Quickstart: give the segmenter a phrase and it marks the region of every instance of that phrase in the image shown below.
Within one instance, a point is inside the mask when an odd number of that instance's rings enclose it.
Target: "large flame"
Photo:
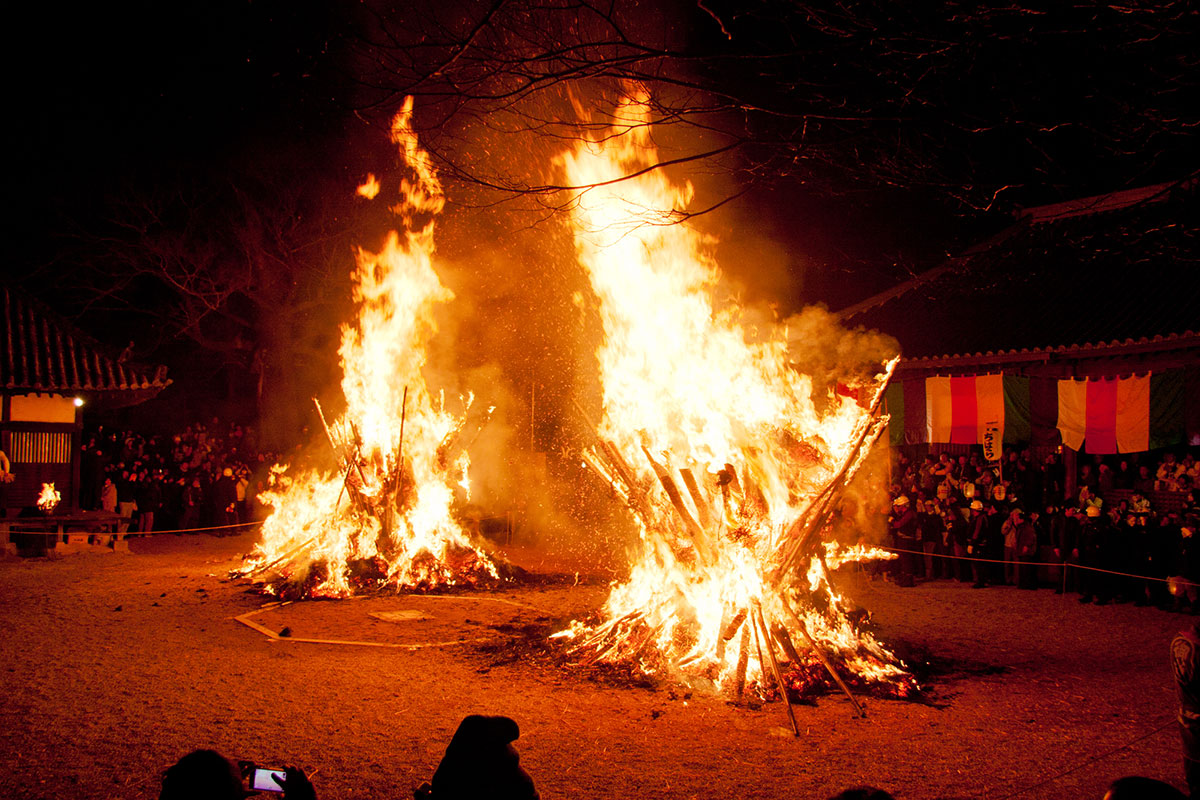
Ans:
[[[834,501],[881,430],[876,403],[865,408],[851,399],[832,396],[818,409],[810,378],[789,365],[786,331],[780,326],[749,331],[736,304],[716,305],[721,275],[711,254],[712,243],[680,218],[693,196],[690,184],[676,185],[660,170],[645,170],[657,160],[646,104],[632,98],[619,109],[620,125],[561,157],[568,183],[579,187],[571,206],[577,252],[598,298],[605,338],[597,353],[603,388],[603,411],[596,444],[584,453],[585,462],[627,502],[640,529],[644,550],[628,580],[612,589],[600,625],[575,624],[560,636],[574,640],[575,653],[598,661],[635,662],[642,668],[741,691],[747,681],[761,684],[776,651],[785,668],[801,669],[810,658],[838,664],[861,681],[907,681],[900,663],[847,619],[846,603],[829,582],[836,547],[821,542]],[[864,378],[878,398],[895,362],[868,371]],[[881,556],[880,551],[839,551],[839,561]]]
[[[392,136],[414,178],[401,183],[401,201],[392,209],[404,220],[404,233],[391,232],[380,252],[359,249],[352,278],[358,319],[341,327],[340,356],[345,412],[327,426],[328,438],[340,460],[335,471],[308,470],[295,474],[286,466],[274,467],[272,487],[259,498],[273,508],[245,573],[279,572],[299,594],[343,596],[360,589],[385,585],[426,588],[498,578],[496,566],[472,544],[454,517],[455,491],[466,491],[469,460],[463,442],[464,428],[486,422],[486,414],[468,418],[472,398],[463,398],[464,410],[458,416],[447,411],[443,397],[434,398],[423,379],[427,345],[436,331],[434,309],[454,297],[434,271],[434,218],[444,204],[442,188],[411,127],[412,101],[410,97],[393,123]],[[374,176],[359,193],[372,199],[380,190]]]

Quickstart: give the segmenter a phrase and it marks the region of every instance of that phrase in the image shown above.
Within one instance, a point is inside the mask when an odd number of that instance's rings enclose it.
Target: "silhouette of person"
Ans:
[[[242,771],[225,757],[210,749],[199,749],[185,755],[164,774],[159,800],[242,800],[249,794],[243,784]],[[283,790],[282,795],[283,800],[316,800],[315,790],[303,771],[291,766],[285,768],[285,777],[283,781],[273,778]],[[250,766],[248,762],[241,762],[246,769]]]
[[[432,785],[424,784],[415,792],[415,797],[436,800],[474,800],[485,797],[491,800],[539,800],[532,778],[519,766],[519,755],[511,743],[519,737],[519,727],[513,719],[502,716],[469,715],[460,723],[432,779]]]
[[[1139,776],[1129,776],[1112,781],[1102,800],[1186,800],[1187,796],[1171,785],[1158,780]]]
[[[1179,703],[1178,719],[1183,748],[1185,775],[1191,796],[1200,796],[1200,669],[1200,622],[1194,622],[1191,626],[1179,632],[1172,641],[1170,650]]]
[[[239,771],[230,761],[213,750],[201,749],[187,754],[167,770],[163,778],[160,800],[241,800],[246,796]]]

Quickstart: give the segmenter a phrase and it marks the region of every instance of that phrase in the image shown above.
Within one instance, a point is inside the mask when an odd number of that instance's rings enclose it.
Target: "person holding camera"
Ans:
[[[287,767],[281,770],[265,769],[248,762],[239,762],[240,768],[216,751],[209,749],[199,749],[187,754],[166,771],[163,777],[160,800],[243,800],[247,795],[263,791],[280,793],[283,800],[316,800],[315,789],[303,771],[294,767]]]

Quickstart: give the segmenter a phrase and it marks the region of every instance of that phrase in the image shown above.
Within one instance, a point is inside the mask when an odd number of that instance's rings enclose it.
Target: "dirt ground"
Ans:
[[[942,581],[902,589],[853,574],[845,586],[874,616],[880,634],[929,673],[929,704],[869,699],[867,719],[856,718],[844,697],[828,696],[796,709],[803,735],[794,739],[778,702],[753,711],[667,687],[631,688],[599,683],[541,657],[512,658],[514,641],[597,607],[605,595],[604,580],[569,577],[556,583],[461,598],[394,597],[305,603],[262,609],[265,599],[225,576],[253,543],[247,534],[235,537],[161,535],[132,543],[132,553],[91,552],[50,559],[10,559],[0,562],[0,796],[11,798],[156,798],[163,769],[199,746],[268,765],[297,764],[312,773],[321,800],[410,797],[413,786],[430,777],[459,720],[468,713],[508,714],[521,724],[517,747],[543,798],[824,798],[852,785],[879,785],[900,798],[1098,798],[1112,778],[1140,773],[1183,786],[1167,642],[1190,619],[1130,605],[1084,606],[1048,591],[978,590]],[[544,572],[552,560],[528,551],[512,553],[513,561]],[[372,642],[380,646],[310,642],[303,639]]]

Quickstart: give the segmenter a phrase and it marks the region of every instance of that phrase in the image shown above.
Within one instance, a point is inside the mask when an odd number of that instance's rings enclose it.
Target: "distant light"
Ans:
[[[75,397],[73,402],[76,407],[81,407],[84,403],[83,399],[79,397]]]

